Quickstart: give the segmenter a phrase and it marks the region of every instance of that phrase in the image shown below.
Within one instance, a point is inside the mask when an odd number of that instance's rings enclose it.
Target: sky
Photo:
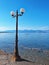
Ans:
[[[12,11],[16,12],[17,9],[20,14],[20,9],[23,8],[25,9],[25,11],[23,15],[24,16],[19,16],[18,19],[18,26],[19,30],[25,30],[23,29],[27,30],[25,29],[30,30],[30,29],[33,30],[49,30],[49,0],[0,0],[0,31],[7,30],[15,30],[16,26],[16,19],[11,16],[10,12]]]

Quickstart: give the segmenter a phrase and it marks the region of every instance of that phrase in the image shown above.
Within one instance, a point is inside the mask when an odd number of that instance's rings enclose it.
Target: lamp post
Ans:
[[[16,17],[16,36],[15,47],[14,58],[15,56],[15,61],[20,59],[19,53],[18,50],[18,16],[22,16],[25,11],[22,7],[20,10],[20,12],[22,13],[18,14],[18,10],[16,10],[16,15],[12,10],[11,13],[12,17]]]

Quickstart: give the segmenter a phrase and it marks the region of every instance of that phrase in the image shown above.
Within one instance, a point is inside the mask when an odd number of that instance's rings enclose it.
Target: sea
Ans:
[[[26,32],[28,33],[25,32],[23,33],[18,33],[18,48],[24,47],[29,48],[40,48],[45,50],[49,50],[49,33],[30,33]],[[13,52],[15,47],[15,41],[16,39],[15,38],[16,34],[14,33],[0,33],[0,49],[5,51],[6,52]]]

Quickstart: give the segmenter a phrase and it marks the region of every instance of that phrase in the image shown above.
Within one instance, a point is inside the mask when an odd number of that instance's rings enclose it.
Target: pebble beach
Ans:
[[[32,48],[32,49],[29,48],[29,49],[28,48],[22,48],[19,50],[19,54],[21,56],[21,58],[25,59],[25,61],[23,60],[22,61],[17,61],[15,62],[11,60],[12,55],[13,56],[13,53],[7,53],[2,50],[0,50],[0,65],[27,65],[28,64],[28,65],[49,65],[49,50],[41,50],[42,49]],[[23,50],[22,49],[23,49]],[[22,51],[21,51],[22,50]],[[28,61],[27,61],[28,60]]]

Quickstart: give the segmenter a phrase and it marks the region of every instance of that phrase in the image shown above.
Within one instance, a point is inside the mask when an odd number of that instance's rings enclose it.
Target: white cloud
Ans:
[[[0,31],[12,30],[11,28],[5,27],[0,27]]]
[[[34,27],[19,27],[19,30],[49,30],[49,26],[36,26]],[[15,28],[4,27],[0,27],[0,31],[12,30],[15,30]]]
[[[49,26],[34,26],[32,27],[19,27],[19,30],[49,30]]]
[[[0,31],[4,31],[8,29],[5,27],[0,27]]]
[[[44,27],[39,27],[40,30],[49,30],[49,27],[47,26],[42,26]]]

